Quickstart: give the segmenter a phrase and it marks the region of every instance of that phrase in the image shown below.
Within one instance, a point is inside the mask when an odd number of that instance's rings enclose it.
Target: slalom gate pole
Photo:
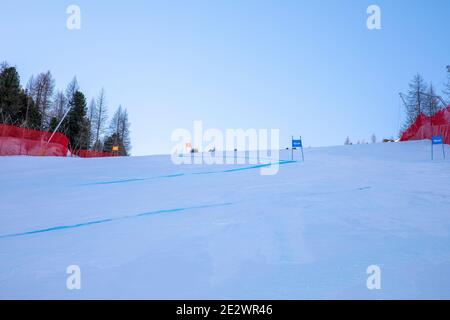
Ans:
[[[303,144],[302,138],[300,135],[301,147],[302,159],[303,163],[305,161],[304,157]]]
[[[295,160],[294,159],[294,153],[293,149],[294,151],[293,144],[293,135],[291,138],[291,161]]]

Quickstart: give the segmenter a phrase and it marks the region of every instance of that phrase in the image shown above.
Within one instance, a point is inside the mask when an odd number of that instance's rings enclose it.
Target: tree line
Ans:
[[[344,145],[352,145],[354,144],[351,140],[349,136],[347,136],[344,142]],[[377,138],[375,134],[372,134],[370,138],[370,142],[373,144],[377,143]],[[365,141],[367,140],[362,139],[364,140],[357,140],[356,144],[367,144],[369,143]],[[383,141],[383,143],[385,139],[386,140],[385,138]]]
[[[70,82],[65,90],[55,90],[55,81],[50,71],[31,76],[24,89],[20,83],[20,77],[16,67],[10,65],[4,61],[0,66],[0,123],[31,129],[54,132],[55,130],[64,134],[69,138],[71,150],[90,150],[108,152],[113,152],[113,146],[119,146],[119,154],[125,156],[130,154],[131,147],[130,136],[130,124],[127,109],[119,106],[109,121],[108,117],[108,105],[103,87],[96,98],[92,98],[88,106],[86,97],[79,87],[76,77]]]
[[[405,108],[406,116],[405,121],[401,130],[402,132],[411,126],[415,121],[418,116],[422,113],[427,116],[432,116],[440,110],[450,103],[450,66],[447,66],[447,78],[440,96],[436,89],[436,88],[432,82],[428,84],[418,72],[409,83],[409,89],[406,95],[402,95],[405,97]]]
[[[409,89],[407,93],[401,95],[404,100],[406,117],[405,116],[405,121],[400,131],[400,135],[412,125],[420,114],[423,114],[427,116],[432,116],[442,109],[450,104],[450,66],[447,66],[447,77],[440,95],[435,86],[431,81],[429,85],[419,73],[416,74],[409,83]],[[353,143],[348,136],[343,143],[346,145],[352,145]],[[376,136],[373,134],[370,139],[372,143],[376,143]],[[394,137],[387,139],[383,139],[382,142],[389,142],[394,141]],[[357,144],[366,144],[365,140],[357,141]]]

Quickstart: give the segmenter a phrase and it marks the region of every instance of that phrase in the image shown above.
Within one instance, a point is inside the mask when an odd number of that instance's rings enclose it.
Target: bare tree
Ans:
[[[52,116],[56,118],[58,122],[62,119],[63,116],[67,109],[67,100],[65,95],[62,91],[58,91],[55,95],[54,102],[53,100],[53,105]]]
[[[130,124],[128,116],[128,112],[125,108],[122,114],[121,121],[120,134],[124,148],[125,155],[129,155],[131,150],[130,128]]]
[[[36,78],[32,77],[30,79],[27,86],[29,87],[31,95],[34,101],[36,106],[40,111],[42,116],[41,121],[40,129],[43,130],[48,127],[49,123],[49,110],[52,104],[53,95],[54,87],[55,82],[49,70],[45,73],[40,73]]]
[[[123,109],[120,105],[112,117],[109,127],[108,136],[105,140],[104,151],[112,152],[112,146],[119,146],[119,154],[123,156],[129,155],[131,148],[130,135],[130,124],[128,118],[128,114],[127,109]]]
[[[122,107],[120,104],[118,108],[115,112],[111,120],[109,127],[108,133],[109,135],[116,134],[119,136],[119,134],[121,131],[121,121],[123,112]]]
[[[92,99],[89,105],[87,115],[88,120],[90,124],[90,128],[88,136],[88,140],[87,142],[89,147],[93,145],[96,129],[97,128],[95,118],[97,114],[97,107],[95,99]]]
[[[406,120],[403,128],[404,130],[410,127],[410,126],[416,119],[419,115],[425,111],[424,109],[426,101],[426,97],[421,93],[427,91],[427,86],[423,78],[420,74],[416,74],[413,79],[409,84],[409,90],[407,95],[406,116]]]
[[[100,139],[105,130],[105,126],[107,119],[107,105],[104,88],[102,88],[97,99],[96,106],[96,113],[94,117],[95,125],[96,125],[95,132],[95,149],[100,152]]]
[[[74,96],[76,92],[80,89],[78,84],[76,76],[75,76],[68,85],[65,92],[66,98],[67,103],[70,108],[73,104]]]
[[[445,84],[444,90],[443,91],[446,96],[447,103],[450,103],[450,66],[447,66],[447,80]]]
[[[440,107],[439,99],[436,95],[433,84],[431,83],[425,96],[424,107],[424,113],[428,116],[433,116],[435,113],[439,111]]]

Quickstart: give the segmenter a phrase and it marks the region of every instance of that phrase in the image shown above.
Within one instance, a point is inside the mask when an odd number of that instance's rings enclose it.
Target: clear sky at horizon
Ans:
[[[247,0],[90,1],[84,0],[60,1],[2,0],[0,12],[0,60],[17,66],[24,86],[31,75],[50,70],[56,80],[56,89],[64,89],[75,74],[82,89],[89,100],[105,87],[110,114],[120,105],[128,109],[131,123],[132,155],[169,153],[174,143],[169,139],[176,128],[193,129],[193,121],[202,120],[205,128],[280,129],[282,147],[288,146],[292,134],[304,136],[306,146],[341,145],[347,135],[353,140],[369,140],[373,132],[379,138],[396,136],[399,129],[399,91],[405,92],[413,75],[419,72],[440,91],[446,78],[445,66],[450,64],[450,22],[450,0],[351,1]],[[73,3],[81,7],[81,30],[70,31],[66,27],[66,8]],[[369,31],[366,26],[367,7],[372,4],[381,6],[382,29]]]

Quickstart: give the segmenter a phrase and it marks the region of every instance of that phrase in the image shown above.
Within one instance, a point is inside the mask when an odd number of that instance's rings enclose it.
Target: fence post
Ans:
[[[295,160],[294,159],[294,155],[293,140],[293,136],[291,136],[291,161]]]
[[[301,145],[302,159],[303,163],[305,160],[304,159],[303,144],[302,137],[300,136]]]

